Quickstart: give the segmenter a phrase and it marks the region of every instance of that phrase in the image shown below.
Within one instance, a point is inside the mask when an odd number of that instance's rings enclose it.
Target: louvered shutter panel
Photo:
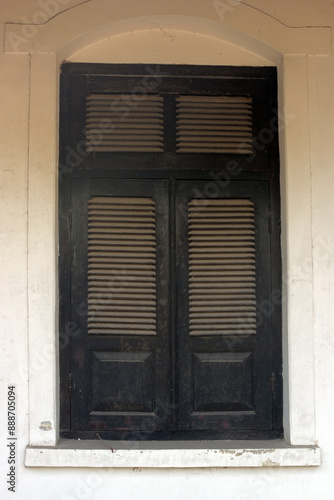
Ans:
[[[86,98],[86,129],[87,151],[92,152],[163,152],[163,99],[159,96],[147,95],[143,98],[140,94],[137,99],[132,95],[107,95],[93,94]]]
[[[156,322],[156,260],[155,237],[155,206],[153,200],[147,198],[133,197],[93,197],[88,204],[88,334],[149,335],[154,335]]]
[[[233,181],[217,192],[216,197],[204,197],[208,182],[185,180],[176,183],[177,231],[176,236],[178,263],[177,267],[178,285],[179,411],[180,427],[184,430],[206,431],[214,428],[224,430],[227,437],[230,431],[238,429],[270,429],[271,395],[268,384],[271,372],[271,354],[268,348],[270,341],[270,313],[261,306],[266,303],[270,288],[269,233],[266,215],[269,211],[267,182]]]
[[[246,199],[230,199],[228,200],[192,200],[189,204],[189,221],[188,225],[189,245],[189,283],[190,317],[190,335],[221,335],[256,334],[256,282],[254,208],[253,203]]]
[[[92,430],[98,428],[123,433],[140,431],[148,426],[153,429],[166,430],[170,424],[170,417],[160,420],[158,410],[160,401],[170,405],[170,360],[168,320],[169,307],[167,290],[169,257],[168,232],[168,186],[166,181],[94,178],[89,179],[75,178],[72,183],[72,265],[71,269],[72,291],[72,321],[78,326],[76,334],[72,340],[72,355],[75,367],[72,373],[73,389],[72,393],[74,428]]]
[[[239,97],[229,96],[178,96],[176,100],[177,116],[176,120],[177,148],[178,153],[211,153],[250,154],[252,150],[252,99],[244,96]]]

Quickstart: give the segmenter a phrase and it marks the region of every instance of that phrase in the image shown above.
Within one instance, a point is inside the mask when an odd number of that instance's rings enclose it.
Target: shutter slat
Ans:
[[[239,311],[234,313],[224,313],[224,316],[220,316],[216,315],[201,317],[202,318],[197,317],[193,317],[189,322],[191,327],[195,329],[200,329],[206,326],[209,328],[213,328],[216,329],[221,326],[225,324],[232,324],[233,326],[235,320],[238,321],[243,320],[247,321],[251,318],[256,318],[256,312],[252,311]]]
[[[189,203],[188,222],[188,231],[190,236],[189,247],[189,309],[190,313],[189,324],[190,335],[219,335],[242,334],[252,335],[256,333],[256,285],[254,209],[252,201],[239,199],[233,200],[193,200]],[[210,213],[210,218],[205,219]]]
[[[232,289],[228,290],[224,290],[225,293],[220,293],[209,295],[205,289],[202,294],[195,294],[190,296],[191,300],[190,306],[194,307],[195,305],[199,307],[204,307],[203,312],[210,312],[205,310],[206,304],[210,304],[210,301],[220,304],[223,309],[225,306],[225,301],[229,301],[229,304],[237,306],[239,303],[238,298],[241,301],[246,301],[248,305],[253,305],[253,299],[255,299],[255,295],[250,294],[252,293],[246,293],[250,290],[244,290],[241,294],[240,292],[236,295],[237,291]]]
[[[155,315],[154,312],[146,311],[142,310],[142,312],[136,309],[136,311],[127,307],[123,306],[119,306],[116,308],[109,308],[105,310],[99,308],[99,317],[101,318],[105,317],[111,319],[120,317],[124,317],[125,313],[128,318],[134,317],[135,318],[146,318],[155,319]],[[92,318],[95,318],[95,312],[88,315],[89,322]]]
[[[110,232],[104,232],[94,231],[94,236],[96,240],[100,241],[101,245],[105,244],[104,240],[108,241],[106,244],[109,244],[109,241],[115,240],[125,245],[132,244],[133,236],[130,234],[117,234],[110,234]],[[148,241],[154,241],[154,237],[149,235],[141,234],[137,234],[137,242],[136,240],[137,245],[146,245]]]
[[[135,287],[131,287],[126,284],[126,288],[128,293],[124,294],[114,290],[118,290],[116,289],[108,287],[95,286],[89,286],[88,289],[91,297],[99,297],[103,294],[107,295],[109,294],[115,298],[120,298],[124,296],[127,297],[135,297],[145,299],[149,298],[153,300],[155,298],[154,294],[150,293],[150,287],[146,288]],[[142,297],[139,296],[142,295]]]
[[[224,253],[227,255],[233,256],[234,255],[230,253],[226,253],[225,249],[218,253],[217,249],[216,250],[217,253],[199,253],[195,256],[191,258],[190,263],[192,265],[196,266],[202,262],[198,261],[205,260],[214,260],[214,262],[219,263],[223,262],[222,257]],[[241,246],[234,249],[236,250],[232,249],[235,253],[239,253],[241,257],[249,256],[253,256],[253,252],[245,255],[243,251],[243,246]],[[242,240],[246,242],[247,244],[247,240]],[[231,250],[229,247],[227,250]],[[232,238],[231,241],[233,241]],[[237,259],[237,254],[236,257]]]
[[[204,312],[208,310],[207,306],[210,306],[210,310],[215,311],[215,307],[221,311],[221,303],[224,299],[224,306],[232,306],[237,304],[247,306],[253,306],[254,301],[252,297],[247,300],[246,298],[232,297],[221,297],[216,300],[211,299],[206,301],[204,300],[198,301],[192,300],[192,308],[189,310],[196,311],[202,311]]]
[[[216,282],[224,284],[227,282],[232,285],[236,282],[240,283],[245,284],[249,282],[255,282],[255,273],[243,270],[240,270],[239,273],[235,272],[233,274],[225,273],[220,275],[218,279],[201,277],[194,277],[190,279],[190,283],[192,283],[193,291],[195,293],[200,289],[208,287],[209,289],[212,285],[212,282]],[[215,290],[218,290],[217,286],[215,286]]]
[[[91,278],[101,280],[101,279],[110,280],[113,276],[113,278],[117,277],[117,279],[120,275],[126,279],[131,280],[133,276],[133,278],[138,277],[145,276],[146,281],[155,281],[155,271],[153,266],[152,271],[137,269],[130,269],[124,270],[123,268],[120,274],[119,269],[114,266],[113,269],[104,268],[100,271],[96,268],[90,270],[88,275],[93,277]]]
[[[228,212],[227,209],[224,218],[224,223],[227,224],[234,224],[237,219],[239,223],[250,224],[251,224],[253,219],[242,214],[236,214],[232,212],[231,212],[228,217]],[[218,218],[219,216],[215,210],[211,211],[203,209],[206,207],[202,206],[200,212],[196,213],[196,218],[199,220],[203,220],[203,218],[210,218],[210,220]],[[194,216],[192,215],[188,217],[191,219]]]
[[[225,336],[246,335],[250,335],[254,334],[254,333],[253,329],[249,328],[244,327],[246,326],[238,325],[240,326],[230,327],[226,327],[224,330],[224,334]],[[195,331],[191,334],[194,336],[200,336],[207,335],[205,336],[221,335],[221,331],[219,330],[212,330],[204,329],[199,331]]]
[[[155,335],[156,315],[156,254],[154,204],[151,199],[141,198],[94,197],[89,201],[88,212],[88,333],[96,335]]]
[[[95,311],[99,309],[100,305],[107,305],[134,306],[138,307],[142,306],[145,307],[149,307],[153,306],[155,310],[155,301],[147,300],[138,300],[138,296],[134,298],[121,297],[121,299],[113,298],[107,299],[103,299],[99,296],[96,298],[90,298],[90,303],[96,306]]]
[[[190,237],[189,239],[190,241],[188,245],[192,247],[195,252],[198,248],[202,247],[206,247],[210,244],[210,247],[215,246],[219,246],[229,245],[230,243],[224,237],[214,236],[216,237],[212,236],[213,237],[203,235],[201,239],[202,240],[195,239]],[[243,245],[239,241],[234,243],[234,244]]]
[[[144,100],[135,100],[131,94],[113,95],[94,95],[87,96],[86,105],[86,146],[88,152],[163,152],[163,98],[159,96],[146,95]]]
[[[122,304],[114,302],[113,298],[100,298],[96,300],[92,299],[92,305],[93,303],[95,308],[93,312],[88,312],[88,316],[92,316],[95,315],[97,310],[100,312],[101,310],[101,315],[112,316],[115,314],[126,311],[136,314],[138,313],[151,314],[155,316],[155,302],[151,305],[148,303],[151,301],[136,302],[134,307],[126,301]],[[231,307],[235,307],[235,304],[232,304]]]
[[[152,247],[148,246],[142,246],[135,244],[131,246],[125,246],[115,245],[114,247],[110,245],[103,245],[103,243],[100,247],[97,243],[89,246],[90,255],[103,255],[105,256],[118,254],[122,255],[125,251],[128,254],[134,252],[133,255],[136,256],[136,255],[141,256],[154,255],[154,250],[152,253]]]
[[[232,228],[236,221],[238,222],[238,227],[239,225],[240,230],[249,230],[253,227],[251,223],[245,223],[237,219],[233,220],[235,221],[226,222],[218,217],[214,217],[206,218],[202,218],[199,220],[200,224],[201,225],[197,227],[201,227],[202,224],[205,223],[205,227],[210,227],[213,225],[218,224],[222,225],[223,223],[226,228],[227,229]]]
[[[126,330],[125,328],[110,329],[109,326],[107,329],[101,328],[91,328],[90,330],[90,334],[95,335],[105,335],[103,334],[112,335],[155,335],[155,330],[140,330],[140,328],[136,328],[136,330],[133,330],[130,326],[130,328]]]
[[[131,119],[127,118],[126,122],[112,118],[110,115],[109,119],[112,124],[111,130],[103,131],[104,138],[107,139],[107,138],[116,140],[117,136],[121,136],[124,140],[124,132],[127,136],[131,134],[141,136],[143,132],[140,135],[138,128],[135,127],[141,126],[142,117],[139,119]],[[161,138],[163,130],[159,120],[155,118],[151,117],[150,122],[146,126],[144,121],[145,136],[146,132],[150,132],[154,137]],[[87,122],[86,126],[90,128],[87,132],[87,137],[89,137],[93,140],[96,134],[101,134],[101,129],[97,128],[95,123],[91,123]],[[104,116],[103,119],[107,119]],[[146,117],[147,120],[150,117]],[[137,139],[141,139],[138,136]],[[100,118],[102,121],[102,116]]]
[[[95,236],[96,241],[98,241],[99,245],[97,246],[92,246],[90,247],[92,250],[96,250],[107,249],[105,250],[111,249],[109,239],[101,238],[100,239],[99,235]],[[116,239],[114,235],[114,237],[110,239],[112,241],[116,240],[120,247],[124,248],[126,250],[127,247],[133,248],[131,239]],[[142,240],[142,241],[138,239],[136,242],[136,248],[141,248],[146,247],[149,242],[146,240]],[[151,239],[151,241],[155,241],[153,240]]]
[[[156,282],[154,277],[145,276],[145,281],[142,280],[142,276],[135,276],[131,277],[124,274],[123,272],[121,276],[114,275],[117,281],[113,281],[111,277],[105,276],[104,274],[100,274],[94,273],[93,279],[90,282],[90,286],[109,286],[110,283],[116,283],[118,287],[124,282],[131,283],[133,287],[140,286],[144,286],[142,287],[150,286],[150,283]],[[104,284],[105,280],[108,284]]]
[[[212,277],[216,278],[217,277],[224,276],[226,273],[223,271],[230,271],[237,270],[235,271],[243,270],[248,271],[249,267],[249,265],[245,264],[246,265],[241,264],[240,266],[233,264],[231,265],[226,266],[222,266],[216,271],[191,271],[190,274],[190,280],[194,277],[196,277],[199,281],[203,276],[204,278],[208,277],[208,279]]]
[[[139,208],[135,210],[131,207],[122,206],[122,210],[118,210],[111,205],[109,205],[107,210],[104,208],[95,208],[94,206],[94,219],[101,217],[111,217],[120,216],[124,217],[125,215],[130,216],[143,216],[147,217],[147,209],[145,210],[140,210]]]
[[[100,263],[94,263],[94,261],[90,263],[89,270],[88,274],[92,275],[96,272],[102,272],[106,274],[112,272],[112,275],[115,276],[115,271],[120,272],[120,276],[124,271],[124,266],[122,262],[104,263],[103,261]],[[151,272],[155,271],[155,267],[149,264],[137,263],[134,264],[127,261],[127,267],[126,265],[127,270],[141,270]]]
[[[149,264],[154,265],[155,260],[154,257],[150,258],[146,258],[146,256],[141,256],[139,263],[138,260],[138,256],[135,254],[126,256],[124,253],[122,253],[104,256],[100,254],[90,256],[88,260],[89,264],[95,263],[98,264],[111,264],[114,262],[119,263],[123,263],[126,265],[127,263],[138,264]],[[133,256],[135,258],[129,258]]]
[[[197,312],[190,313],[190,320],[197,318],[199,318],[199,321],[206,321],[206,318],[211,318],[215,321],[225,317],[233,317],[237,315],[244,314],[255,314],[255,310],[251,307],[242,306],[236,305],[233,310],[231,306],[229,308],[225,308],[223,312],[219,309],[209,312]]]
[[[127,314],[114,314],[113,317],[105,316],[96,319],[96,317],[92,317],[88,319],[88,323],[96,326],[98,323],[102,327],[114,327],[120,323],[122,327],[122,325],[126,324],[130,325],[132,323],[138,324],[143,329],[151,329],[155,324],[155,318],[141,317],[137,316],[135,317],[131,317]]]
[[[117,225],[113,224],[113,234],[114,238],[118,234],[130,236],[135,235],[141,236],[142,235],[152,237],[154,234],[154,230],[148,229],[144,229],[141,227],[135,226],[137,227],[124,227],[121,225]],[[109,225],[104,225],[102,226],[98,226],[94,232],[96,235],[96,237],[103,237],[100,235],[110,234],[110,229]],[[92,233],[92,231],[88,231],[88,235]]]
[[[131,290],[127,293],[119,294],[121,293],[116,293],[112,291],[104,291],[106,290],[95,292],[89,290],[89,296],[91,300],[102,300],[102,296],[108,298],[108,295],[112,301],[117,300],[138,300],[142,304],[146,303],[152,304],[155,299],[155,294],[150,294],[145,290]]]

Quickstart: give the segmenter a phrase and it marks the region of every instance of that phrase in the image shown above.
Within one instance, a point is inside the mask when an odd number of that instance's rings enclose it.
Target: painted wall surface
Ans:
[[[334,61],[331,34],[334,27],[334,3],[329,0],[251,0],[247,1],[177,0],[166,1],[104,0],[0,0],[0,245],[1,278],[0,283],[1,374],[0,437],[0,498],[44,500],[81,499],[224,499],[243,500],[292,499],[296,500],[333,499],[334,437],[334,337],[332,331],[334,320],[334,99],[333,95]],[[52,445],[57,435],[57,252],[57,137],[59,65],[64,59],[81,62],[126,62],[232,65],[278,65],[280,112],[283,118],[280,132],[282,172],[282,250],[284,266],[284,362],[286,439],[294,444],[319,444],[323,456],[320,467],[164,469],[123,469],[31,468],[24,465],[26,445]],[[8,491],[9,455],[7,423],[7,386],[16,384],[17,409],[16,492]],[[41,421],[51,421],[51,432],[39,428]]]

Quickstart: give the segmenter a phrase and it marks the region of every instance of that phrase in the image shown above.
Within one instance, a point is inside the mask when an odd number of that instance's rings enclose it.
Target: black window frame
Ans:
[[[65,438],[150,440],[155,439],[274,439],[283,437],[281,292],[280,211],[277,88],[277,70],[272,67],[257,67],[153,65],[64,63],[61,68],[60,87],[60,145],[59,168],[59,284],[60,296],[59,338],[60,380],[60,436]],[[146,179],[152,182],[164,181],[169,184],[170,198],[175,203],[175,182],[198,183],[203,186],[203,182],[215,182],[265,185],[269,193],[269,206],[263,220],[270,239],[270,259],[272,272],[270,278],[270,297],[259,305],[259,314],[268,321],[271,331],[271,377],[266,376],[265,384],[271,396],[270,428],[223,429],[177,431],[172,422],[168,431],[151,431],[148,427],[142,431],[105,431],[102,427],[82,428],[74,422],[72,400],[76,382],[73,372],[73,347],[80,337],[80,325],[73,321],[71,306],[73,302],[73,292],[71,288],[71,239],[73,232],[74,219],[72,201],[73,185],[97,182],[102,179],[111,180],[131,179],[140,182]],[[165,98],[164,110],[165,116],[164,144],[166,150],[162,153],[88,153],[85,149],[86,98],[88,94],[109,92],[112,87],[112,92],[124,94],[136,91],[163,94]],[[195,153],[176,153],[174,94],[218,95],[223,90],[224,95],[251,95],[253,102],[253,155]],[[226,346],[227,352],[237,348],[238,340],[232,338]],[[169,323],[175,334],[176,320],[171,316]],[[173,274],[176,270],[172,261],[171,287],[175,286]],[[79,316],[84,320],[87,306],[83,305]],[[171,252],[175,252],[176,238],[174,234],[171,244]],[[175,341],[168,348],[172,352],[175,347]]]

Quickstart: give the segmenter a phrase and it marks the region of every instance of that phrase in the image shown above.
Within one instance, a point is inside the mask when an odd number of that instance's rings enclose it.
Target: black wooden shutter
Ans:
[[[202,181],[179,181],[177,185],[176,207],[177,211],[177,273],[180,278],[178,285],[179,385],[179,425],[182,430],[204,431],[224,430],[228,437],[237,429],[270,429],[272,424],[272,397],[270,384],[272,369],[270,322],[270,316],[265,317],[258,307],[270,294],[270,236],[268,228],[269,200],[267,182],[231,182],[213,198],[202,197],[206,183]]]
[[[136,432],[161,431],[168,429],[169,418],[161,419],[159,415],[159,403],[171,404],[169,344],[168,329],[169,321],[168,270],[169,254],[168,231],[168,202],[166,181],[136,181],[88,179],[79,178],[72,181],[71,191],[72,205],[72,228],[71,239],[72,269],[72,321],[79,326],[80,333],[72,340],[72,416],[73,428],[77,430],[118,430],[125,440],[130,433],[136,438]]]

